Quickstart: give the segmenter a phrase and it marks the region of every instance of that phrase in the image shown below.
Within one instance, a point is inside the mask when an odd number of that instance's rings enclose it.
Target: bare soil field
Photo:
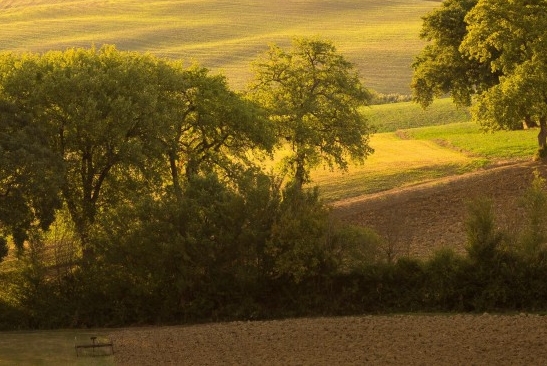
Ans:
[[[502,229],[510,231],[518,227],[523,214],[520,202],[523,195],[530,186],[534,176],[534,171],[538,170],[544,178],[547,177],[547,165],[529,161],[527,162],[507,162],[491,168],[456,176],[436,180],[413,186],[336,202],[333,206],[335,215],[348,222],[374,228],[378,232],[392,241],[398,254],[424,258],[430,256],[434,251],[444,247],[451,248],[458,252],[464,252],[466,240],[465,221],[468,216],[468,204],[476,199],[485,198],[491,200],[498,225]]]
[[[120,365],[348,365],[536,365],[547,364],[547,316],[521,314],[515,315],[472,315],[446,314],[442,315],[406,315],[300,319],[263,322],[237,322],[189,326],[140,328],[115,331],[111,334],[116,347],[115,362]],[[465,246],[465,222],[468,201],[483,196],[492,200],[500,225],[507,228],[514,227],[522,216],[519,199],[529,186],[536,168],[546,176],[547,168],[539,163],[527,162],[513,162],[477,172],[335,203],[333,213],[345,221],[374,227],[391,238],[398,246],[398,254],[425,257],[440,247],[451,247],[463,253]]]
[[[328,365],[543,365],[547,363],[547,317],[535,315],[483,315],[417,315],[373,316],[334,318],[300,319],[263,322],[240,322],[203,325],[135,329],[118,331],[112,334],[116,347],[115,360],[116,365]]]

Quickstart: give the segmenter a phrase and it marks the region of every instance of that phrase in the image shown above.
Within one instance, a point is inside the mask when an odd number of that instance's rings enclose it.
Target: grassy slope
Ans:
[[[371,146],[375,149],[375,153],[369,157],[363,165],[350,165],[348,172],[336,171],[332,172],[326,169],[316,169],[312,175],[313,185],[319,185],[323,197],[328,201],[333,201],[381,191],[425,181],[450,175],[458,174],[476,169],[487,164],[487,160],[480,157],[472,157],[457,151],[443,147],[432,141],[426,140],[400,139],[395,133],[382,133],[374,136],[371,140]]]
[[[43,51],[78,46],[88,47],[92,44],[114,43],[121,49],[148,51],[158,55],[191,60],[226,74],[236,89],[242,87],[249,76],[249,63],[272,42],[284,45],[294,36],[319,36],[333,40],[340,51],[356,64],[368,86],[381,92],[409,93],[412,60],[424,44],[418,36],[421,25],[421,17],[439,5],[439,1],[417,0],[289,0],[265,1],[199,0],[115,0],[0,0],[0,45],[3,50]]]
[[[422,112],[418,106],[408,103],[401,103],[369,107],[365,112],[370,120],[377,125],[380,131],[398,131],[378,133],[371,138],[371,145],[376,151],[366,161],[364,165],[351,165],[346,173],[338,171],[332,172],[326,169],[317,169],[312,175],[313,185],[318,185],[325,199],[331,201],[377,192],[455,174],[459,174],[488,166],[489,164],[510,159],[531,159],[536,149],[536,130],[510,131],[500,131],[493,133],[483,133],[475,123],[470,122],[467,113],[452,106],[450,99],[436,101],[430,109]]]
[[[451,124],[444,126],[435,126],[413,129],[408,132],[409,137],[414,139],[435,141],[441,145],[451,147],[476,156],[481,156],[491,159],[518,159],[529,158],[533,156],[537,149],[536,138],[537,130],[501,131],[486,133],[480,130],[479,126],[471,122],[465,123]]]
[[[470,116],[467,109],[456,107],[448,97],[444,99],[435,100],[433,104],[425,110],[421,108],[418,104],[411,102],[407,102],[392,104],[377,105],[363,108],[363,113],[374,127],[378,133],[385,132],[393,132],[400,129],[406,129],[427,126],[441,125],[468,121]]]

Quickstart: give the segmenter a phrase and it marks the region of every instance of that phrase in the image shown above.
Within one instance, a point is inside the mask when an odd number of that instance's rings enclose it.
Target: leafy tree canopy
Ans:
[[[12,104],[0,101],[0,230],[5,235],[11,235],[17,247],[22,248],[24,242],[29,236],[31,230],[35,227],[47,229],[54,219],[54,212],[60,205],[60,199],[59,195],[62,182],[62,162],[49,150],[47,138],[40,127],[28,123],[28,116],[21,113]],[[3,237],[0,241],[4,245],[8,243]]]
[[[274,140],[269,123],[258,106],[229,90],[224,76],[210,76],[206,69],[195,66],[186,68],[179,62],[161,59],[145,54],[118,51],[114,46],[105,46],[99,49],[71,49],[61,52],[53,51],[42,54],[21,54],[7,53],[0,55],[0,101],[4,104],[2,118],[11,123],[2,125],[0,147],[11,154],[2,154],[2,159],[9,159],[1,168],[2,190],[0,194],[7,206],[13,199],[22,207],[15,212],[21,217],[9,216],[20,226],[28,226],[34,219],[29,212],[37,212],[45,223],[51,222],[59,191],[81,241],[85,254],[93,252],[88,238],[99,215],[142,194],[159,195],[170,183],[176,189],[182,177],[219,170],[234,172],[233,167],[249,164],[246,153],[253,148],[271,150]],[[23,180],[28,191],[16,189],[15,179]],[[44,177],[57,176],[58,180],[32,180],[39,175]],[[51,201],[33,199],[45,196]]]
[[[499,0],[445,0],[440,8],[424,18],[422,37],[432,42],[426,46],[413,65],[415,71],[412,84],[415,99],[425,107],[436,97],[450,93],[457,104],[470,105],[474,95],[477,101],[472,110],[473,118],[486,128],[493,130],[502,128],[513,129],[522,127],[524,121],[530,126],[541,126],[538,140],[541,150],[545,147],[547,116],[544,112],[547,106],[546,80],[547,60],[545,56],[547,20],[547,2],[540,0],[514,1]]]
[[[274,45],[253,64],[255,77],[249,88],[249,96],[267,109],[271,120],[276,125],[278,137],[290,147],[291,153],[286,160],[286,168],[293,173],[296,184],[300,186],[308,182],[310,169],[323,162],[332,167],[347,168],[348,157],[361,161],[374,151],[368,144],[371,130],[358,108],[371,100],[371,94],[362,84],[351,63],[338,53],[333,44],[327,41],[303,38],[294,40],[291,49],[287,51]]]

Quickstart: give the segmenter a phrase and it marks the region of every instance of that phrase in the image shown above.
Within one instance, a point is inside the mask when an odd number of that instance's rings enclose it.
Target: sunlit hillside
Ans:
[[[107,43],[117,45],[119,49],[127,50],[148,51],[158,55],[194,61],[228,76],[233,86],[237,88],[243,87],[249,76],[249,63],[270,43],[287,44],[293,36],[318,36],[332,40],[346,57],[356,64],[367,86],[385,93],[395,92],[408,94],[412,59],[425,44],[418,37],[421,24],[421,17],[439,5],[439,1],[423,0],[278,0],[274,1],[254,0],[147,0],[0,0],[0,48],[4,50],[31,51],[43,51],[78,46],[85,47]]]

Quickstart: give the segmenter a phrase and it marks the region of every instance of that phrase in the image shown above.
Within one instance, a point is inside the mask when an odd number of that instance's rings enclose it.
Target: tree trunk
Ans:
[[[307,179],[306,178],[306,173],[304,165],[304,163],[302,160],[298,159],[296,163],[295,176],[295,184],[298,190],[302,191],[303,186]]]
[[[526,115],[524,119],[524,128],[527,129],[538,127],[538,124],[534,121],[530,115]]]
[[[547,144],[547,118],[542,116],[539,120],[539,122],[540,130],[538,134],[538,144],[540,149],[544,149]]]
[[[170,165],[171,175],[175,196],[179,203],[181,202],[182,198],[182,189],[180,185],[178,168],[176,152],[170,151],[169,154],[169,159]]]
[[[545,159],[547,156],[546,146],[547,144],[547,117],[543,116],[539,118],[539,124],[540,130],[537,137],[538,141],[539,148],[538,149],[538,154],[539,159]]]

